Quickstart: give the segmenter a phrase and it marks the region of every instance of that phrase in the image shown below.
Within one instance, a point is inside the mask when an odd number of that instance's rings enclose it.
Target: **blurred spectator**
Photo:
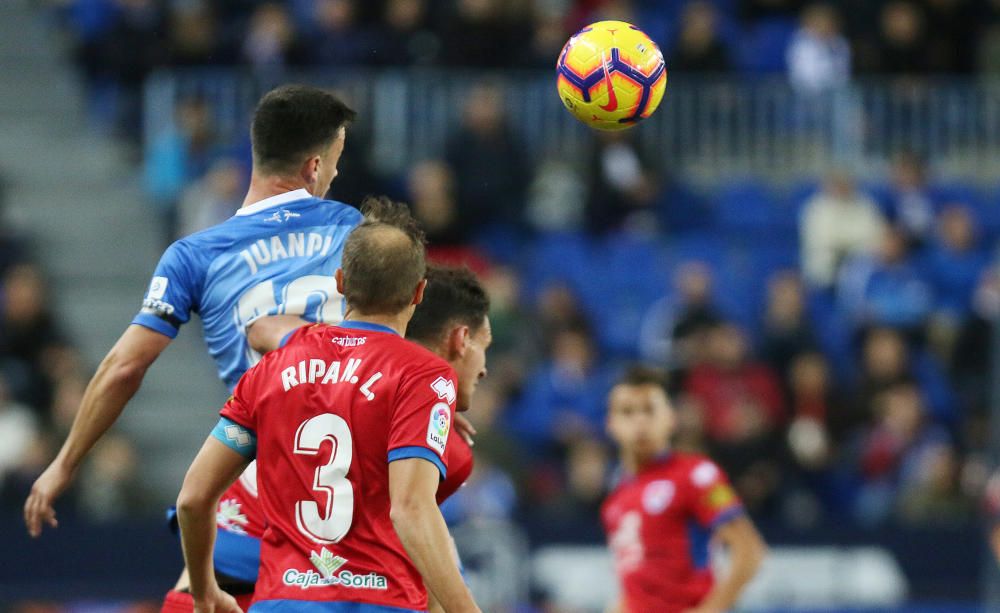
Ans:
[[[974,502],[963,490],[960,477],[961,467],[957,452],[952,445],[943,441],[929,446],[924,451],[903,484],[898,505],[899,516],[907,523],[922,525],[959,525],[973,518]]]
[[[905,235],[898,228],[891,228],[884,234],[877,256],[850,264],[851,270],[846,271],[842,287],[847,297],[846,304],[857,326],[887,326],[903,331],[910,339],[923,340],[924,328],[933,308],[933,290],[919,273],[909,254]],[[856,290],[858,302],[854,304],[852,296]]]
[[[234,159],[220,158],[211,166],[206,175],[185,190],[179,206],[177,236],[182,237],[218,224],[233,216],[242,204],[246,189],[245,180],[246,172]]]
[[[464,104],[461,127],[449,137],[446,147],[446,160],[457,178],[458,196],[462,225],[470,238],[485,227],[492,224],[519,226],[523,220],[525,189],[531,179],[522,144],[512,133],[502,106],[504,93],[499,87],[482,83],[470,91]],[[466,0],[472,2],[487,2],[492,0]]]
[[[232,60],[227,56],[220,41],[221,35],[211,6],[204,0],[190,0],[171,4],[168,25],[169,38],[168,45],[169,64],[182,67],[191,66],[222,65]]]
[[[50,309],[51,302],[48,297],[46,285],[38,268],[29,264],[20,264],[9,269],[3,279],[2,312],[0,316],[0,354],[13,360],[22,371],[12,390],[14,397],[39,411],[48,406],[51,393],[51,382],[49,378],[47,358],[52,350],[67,345],[56,319]]]
[[[602,234],[622,228],[643,232],[648,232],[655,228],[654,206],[657,193],[656,180],[650,165],[643,157],[632,133],[627,131],[610,132],[597,133],[596,147],[591,158],[586,176],[590,178],[587,206],[588,229],[595,234]]]
[[[440,39],[427,25],[428,0],[388,0],[385,4],[383,19],[385,30],[378,35],[371,37],[370,43],[373,48],[371,60],[374,64],[405,66],[430,64],[438,57],[442,43]]]
[[[144,498],[141,478],[138,471],[138,459],[136,450],[123,436],[112,433],[105,436],[96,444],[90,457],[81,472],[78,488],[78,498],[82,513],[90,519],[101,522],[120,520],[133,516],[142,510]]]
[[[216,144],[216,136],[210,107],[205,100],[198,98],[185,98],[178,102],[175,112],[175,122],[160,134],[150,135],[151,142],[146,155],[144,174],[145,187],[159,215],[166,242],[171,242],[177,235],[177,210],[181,196],[192,180],[200,176],[208,169],[209,161]]]
[[[606,446],[594,438],[582,438],[571,443],[566,454],[564,486],[560,492],[545,503],[542,512],[560,522],[578,522],[583,523],[599,521],[600,506],[607,492],[608,470],[611,458]]]
[[[580,437],[596,436],[600,431],[603,418],[605,394],[610,387],[611,373],[598,360],[593,338],[585,331],[577,329],[564,329],[555,335],[550,357],[528,378],[522,398],[507,416],[508,431],[515,433],[521,443],[537,454],[551,454],[558,444],[566,444]]]
[[[243,60],[257,72],[264,74],[279,73],[288,66],[296,63],[299,59],[296,48],[296,34],[292,20],[284,6],[274,1],[258,5],[251,17],[249,27],[243,40],[241,51]]]
[[[4,441],[0,448],[0,488],[8,472],[23,464],[33,442],[40,435],[40,425],[38,420],[29,408],[19,403],[10,396],[6,380],[0,378],[0,441]]]
[[[720,324],[710,332],[708,342],[709,361],[692,369],[686,381],[686,392],[689,399],[703,416],[704,430],[711,455],[724,467],[748,508],[760,512],[776,502],[775,497],[782,480],[780,435],[785,419],[783,399],[778,379],[767,366],[751,361],[744,333],[732,324]]]
[[[911,153],[903,153],[894,160],[892,171],[892,184],[890,189],[888,214],[891,221],[905,232],[912,245],[919,248],[930,236],[935,214],[933,202],[928,188],[925,165],[919,157]]]
[[[876,398],[877,418],[874,428],[863,437],[859,451],[859,469],[864,482],[858,497],[856,509],[858,519],[868,524],[878,524],[888,519],[892,511],[900,486],[919,472],[923,460],[926,454],[948,443],[947,433],[927,422],[922,396],[913,384],[903,383],[888,388]]]
[[[442,511],[449,523],[468,521],[479,519],[509,519],[516,509],[518,498],[514,483],[508,475],[490,462],[481,458],[478,453],[472,474],[463,486],[442,505]]]
[[[316,29],[308,39],[307,52],[298,45],[293,45],[293,60],[301,60],[321,66],[353,66],[372,62],[374,58],[372,41],[367,29],[357,21],[358,6],[355,0],[315,0],[313,25]]]
[[[951,325],[956,325],[967,316],[971,309],[974,290],[989,262],[989,256],[979,249],[974,222],[969,210],[963,205],[955,203],[945,207],[937,218],[938,240],[931,245],[927,258],[929,280],[934,290],[938,313],[949,321]]]
[[[909,350],[900,334],[888,328],[876,328],[869,331],[864,340],[861,359],[861,376],[857,386],[858,398],[854,413],[862,423],[874,423],[877,414],[876,401],[881,393],[894,386],[911,382]]]
[[[567,285],[556,283],[545,287],[540,293],[537,304],[537,323],[535,329],[540,331],[540,337],[546,351],[550,351],[554,345],[555,337],[564,330],[583,330],[589,334],[591,327],[589,320],[576,294]]]
[[[431,160],[415,164],[410,170],[408,180],[409,197],[415,218],[419,221],[426,234],[429,246],[451,246],[466,243],[469,239],[459,221],[459,214],[455,192],[455,178],[447,164],[441,161]]]
[[[159,3],[154,0],[116,0],[113,25],[101,40],[100,62],[101,68],[117,86],[117,112],[116,125],[119,136],[135,144],[140,142],[142,134],[141,108],[142,86],[148,74],[157,66],[166,60],[165,49],[159,36],[164,19]]]
[[[714,304],[712,272],[705,263],[692,261],[681,264],[675,272],[673,291],[653,304],[643,317],[639,337],[640,341],[639,352],[644,360],[674,369],[682,369],[703,362],[707,337],[710,330],[723,320]]]
[[[875,252],[884,230],[884,222],[873,199],[857,190],[853,181],[843,173],[833,173],[824,182],[823,189],[805,203],[800,224],[801,262],[805,279],[812,285],[822,288],[831,288],[841,265],[848,256]]]
[[[545,158],[536,168],[534,180],[530,184],[526,214],[528,223],[536,230],[542,232],[577,231],[584,227],[585,186],[582,180],[570,163],[555,156]]]
[[[884,5],[881,16],[880,48],[875,68],[878,72],[913,76],[925,73],[929,70],[928,44],[925,28],[925,17],[916,3],[908,0],[894,0]]]
[[[775,373],[766,365],[754,362],[750,359],[748,342],[743,331],[731,324],[723,323],[712,328],[708,335],[708,362],[695,366],[688,375],[686,391],[700,406],[705,416],[706,432],[711,441],[724,445],[735,444],[770,435],[784,422],[785,417],[781,389]]]
[[[718,27],[718,17],[712,4],[704,0],[697,0],[687,4],[683,13],[680,33],[677,41],[669,55],[669,65],[671,70],[681,73],[719,73],[728,72],[732,66],[728,50],[721,39]]]
[[[559,55],[570,34],[565,27],[565,18],[561,11],[550,7],[539,6],[534,9],[533,21],[530,25],[531,29],[531,37],[529,43],[525,48],[523,62],[525,66],[536,68],[551,68],[555,60]]]
[[[830,461],[834,444],[841,439],[851,425],[852,418],[844,397],[832,380],[829,364],[824,356],[817,352],[807,352],[796,356],[789,368],[789,404],[791,423],[789,430],[789,445],[798,466],[811,470],[824,466]],[[808,430],[803,424],[807,423],[815,430]]]
[[[799,275],[793,271],[784,271],[774,274],[768,281],[768,299],[763,327],[762,356],[778,373],[784,379],[789,371],[789,367],[796,356],[815,347],[816,339],[810,322],[805,312],[804,290]]]
[[[839,15],[830,4],[813,4],[804,11],[801,18],[801,24],[787,50],[787,62],[791,84],[801,94],[816,94],[845,86],[849,82],[851,66],[851,51],[848,42],[841,32]]]
[[[445,163],[438,161],[427,161],[412,167],[409,178],[409,192],[414,215],[427,234],[428,246],[427,253],[430,260],[441,264],[454,265],[467,265],[474,270],[481,273],[488,269],[489,264],[484,255],[469,244],[471,238],[460,222],[459,212],[455,198],[454,175]]]
[[[980,277],[972,299],[970,316],[963,322],[958,334],[950,363],[950,373],[965,409],[974,415],[985,415],[989,408],[992,380],[994,331],[995,323],[1000,317],[1000,277],[994,269],[987,269]]]

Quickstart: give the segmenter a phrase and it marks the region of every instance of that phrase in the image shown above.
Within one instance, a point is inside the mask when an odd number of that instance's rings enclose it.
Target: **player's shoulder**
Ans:
[[[714,483],[724,476],[722,469],[708,456],[698,453],[676,452],[673,457],[677,469],[689,480],[692,485],[699,487],[706,487]]]
[[[396,337],[393,341],[393,350],[400,362],[404,364],[407,370],[416,375],[438,371],[450,373],[453,377],[453,369],[448,362],[432,351],[416,343],[401,337]]]

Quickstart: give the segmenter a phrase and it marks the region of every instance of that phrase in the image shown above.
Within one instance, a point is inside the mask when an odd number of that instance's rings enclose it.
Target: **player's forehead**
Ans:
[[[665,392],[661,386],[650,383],[637,384],[633,383],[619,383],[613,387],[609,395],[609,407],[612,411],[625,409],[669,407],[669,403]]]

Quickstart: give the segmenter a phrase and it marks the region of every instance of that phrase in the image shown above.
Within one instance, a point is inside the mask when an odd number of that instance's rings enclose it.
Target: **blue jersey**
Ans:
[[[157,267],[139,313],[132,322],[173,338],[194,311],[201,316],[208,351],[216,362],[220,377],[232,391],[244,372],[261,358],[247,345],[246,327],[259,317],[277,314],[294,314],[314,322],[339,323],[343,312],[342,297],[336,289],[334,274],[339,267],[346,237],[363,219],[358,210],[342,203],[315,198],[305,190],[297,190],[269,198],[239,210],[234,217],[220,224],[177,241],[166,250]]]

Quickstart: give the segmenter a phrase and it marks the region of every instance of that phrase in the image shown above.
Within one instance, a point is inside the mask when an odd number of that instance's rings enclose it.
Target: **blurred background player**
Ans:
[[[622,596],[609,610],[621,613],[724,612],[734,606],[745,586],[755,575],[765,555],[766,547],[720,468],[710,460],[700,455],[672,451],[670,442],[675,426],[676,416],[664,388],[662,375],[654,370],[634,366],[610,392],[606,430],[619,449],[621,478],[602,506],[601,515],[617,574]],[[709,565],[709,545],[714,543],[727,548],[730,560],[729,572],[716,580]]]
[[[167,249],[156,268],[140,312],[105,358],[87,388],[74,424],[58,456],[36,481],[23,511],[30,535],[39,536],[44,523],[56,527],[55,499],[68,487],[86,454],[113,423],[138,389],[147,370],[195,312],[201,316],[208,349],[218,367],[219,376],[231,390],[243,373],[260,358],[247,344],[244,327],[255,318],[268,313],[295,313],[311,321],[340,321],[342,314],[341,298],[333,280],[346,237],[361,220],[360,212],[346,204],[322,199],[334,179],[345,142],[346,128],[356,113],[335,96],[317,88],[285,85],[262,97],[252,120],[253,168],[249,190],[235,216],[221,224],[178,241]],[[252,507],[253,496],[243,490],[254,487],[252,471],[227,498],[235,502],[220,510],[220,520],[227,530],[220,530],[218,567],[223,585],[249,602],[257,572],[259,543],[254,537],[264,522]],[[190,596],[184,593],[187,581],[183,575],[163,606],[165,610],[190,610]]]
[[[442,358],[401,338],[426,286],[423,237],[404,205],[382,200],[365,203],[366,220],[348,239],[336,280],[348,303],[344,322],[338,326],[312,326],[295,331],[281,349],[270,353],[242,379],[221,413],[222,418],[189,470],[177,503],[182,539],[197,611],[232,610],[236,602],[218,588],[212,566],[214,515],[219,497],[253,457],[257,456],[261,500],[268,522],[261,554],[261,573],[252,611],[304,610],[307,602],[323,603],[323,611],[366,613],[427,610],[426,585],[447,612],[479,611],[453,562],[448,531],[436,502],[440,479],[447,479],[447,446],[458,395],[454,370]],[[476,352],[485,361],[485,346]]]

